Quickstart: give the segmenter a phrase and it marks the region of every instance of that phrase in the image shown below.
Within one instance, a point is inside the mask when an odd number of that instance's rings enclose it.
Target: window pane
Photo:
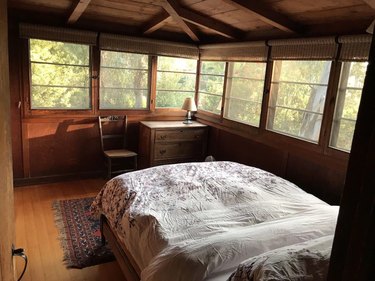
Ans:
[[[224,117],[228,119],[259,127],[261,109],[264,85],[265,72],[266,68],[266,63],[255,63],[236,62],[228,64],[228,72],[226,96],[226,100],[224,112]]]
[[[201,70],[199,88],[199,100],[198,105],[199,109],[218,114],[222,113],[221,112],[222,101],[224,82],[225,66],[226,62],[215,62],[203,61],[201,64]]]
[[[336,148],[349,152],[351,149],[352,141],[360,102],[361,98],[363,85],[368,62],[344,62],[342,67],[338,92],[336,102],[335,112],[332,127],[330,143],[330,146]]]
[[[194,97],[195,90],[197,61],[192,59],[168,57],[159,56],[157,66],[156,107],[163,108],[181,108],[182,105],[186,97]]]
[[[149,56],[145,55],[119,52],[107,51],[101,51],[100,84],[100,109],[147,109],[149,96]]]
[[[147,108],[148,102],[147,104],[148,98],[148,89],[143,90],[137,89],[118,89],[102,88],[101,92],[100,105],[101,108],[110,109],[124,109],[143,108]]]
[[[85,109],[90,108],[90,97],[88,88],[71,88],[61,87],[39,86],[32,86],[31,89],[32,93],[31,100],[31,104],[33,109]]]
[[[83,45],[70,43],[51,41],[44,40],[30,39],[30,60],[33,62],[41,62],[57,64],[82,65],[89,66],[89,45]]]
[[[271,86],[271,94],[269,103],[267,129],[310,141],[318,142],[319,138],[322,119],[331,65],[331,61],[274,61],[274,67]]]
[[[195,98],[194,97],[195,93],[194,91],[190,92],[186,91],[185,92],[175,91],[168,91],[158,90],[156,94],[157,94],[156,107],[170,107],[181,108],[182,105],[187,97]]]
[[[90,63],[89,46],[84,45],[42,40],[30,39],[31,83],[31,109],[89,109],[91,104],[90,99]]]

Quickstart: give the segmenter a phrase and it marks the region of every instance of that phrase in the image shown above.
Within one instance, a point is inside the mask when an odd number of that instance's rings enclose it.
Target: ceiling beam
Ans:
[[[241,38],[244,33],[242,30],[233,27],[215,19],[207,16],[204,16],[195,12],[186,9],[182,7],[179,7],[178,12],[179,16],[186,21],[201,27],[206,28],[216,33],[221,35],[232,39]]]
[[[142,29],[141,28],[143,34],[149,34],[159,29],[166,24],[166,21],[171,17],[167,12],[163,10],[162,12],[158,14],[143,26]]]
[[[223,0],[226,2],[235,6],[240,9],[252,12],[260,19],[265,22],[279,29],[287,32],[300,33],[302,32],[302,26],[292,21],[288,17],[273,10],[267,5],[258,0],[254,1],[244,0]]]
[[[163,7],[173,19],[193,41],[197,42],[200,40],[199,39],[192,27],[188,24],[179,16],[178,11],[180,7],[179,6],[174,0],[165,0]]]
[[[76,23],[81,16],[84,12],[91,1],[92,0],[78,0],[75,5],[72,12],[69,17],[67,22],[68,24],[72,24]]]
[[[367,4],[372,8],[375,9],[375,0],[362,0]]]

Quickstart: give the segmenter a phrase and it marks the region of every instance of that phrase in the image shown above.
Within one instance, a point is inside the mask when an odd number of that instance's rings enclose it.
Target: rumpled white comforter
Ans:
[[[141,276],[142,281],[201,281],[211,274],[226,270],[236,266],[242,261],[270,250],[332,234],[335,228],[338,209],[305,192],[293,184],[272,174],[259,169],[231,162],[203,162],[161,166],[122,175],[111,180],[102,189],[93,203],[93,209],[107,217],[112,227],[129,250],[142,271]]]
[[[281,281],[323,281],[327,280],[327,276],[329,265],[330,256],[333,240],[333,234],[315,239],[272,250],[259,255],[242,262],[234,273],[230,277],[227,281],[272,281],[276,280]]]

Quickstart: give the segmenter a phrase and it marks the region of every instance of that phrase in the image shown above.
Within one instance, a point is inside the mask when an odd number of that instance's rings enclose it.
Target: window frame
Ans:
[[[101,52],[104,51],[124,53],[127,53],[132,54],[132,53],[128,52],[112,50],[103,49],[99,49],[99,51],[98,58],[99,56],[98,65],[98,71],[99,75],[96,77],[98,77],[97,96],[98,94],[97,101],[98,101],[97,108],[98,112],[102,114],[112,114],[116,113],[120,114],[124,112],[125,111],[130,113],[131,112],[137,114],[147,113],[151,111],[152,97],[151,98],[152,80],[153,57],[154,56],[148,55],[148,76],[147,95],[148,97],[147,104],[146,108],[142,109],[143,108],[122,108],[124,109],[118,108],[100,108],[100,83],[101,61]],[[133,54],[138,54],[139,53],[135,53]]]
[[[185,115],[186,111],[181,109],[182,105],[182,102],[180,107],[158,107],[156,106],[157,100],[157,85],[158,71],[159,73],[158,67],[159,57],[165,57],[185,59],[189,59],[194,60],[194,59],[189,58],[177,57],[162,55],[164,56],[153,56],[155,57],[154,72],[155,73],[154,78],[154,97],[152,105],[153,105],[153,111],[164,113],[167,112],[174,112],[178,114],[180,116],[183,112]],[[194,86],[194,90],[192,91],[186,91],[188,92],[192,92],[194,100],[196,101],[197,86],[198,76],[198,71],[200,64],[200,60],[196,60],[195,81]],[[178,73],[193,74],[194,73],[187,72],[165,71],[161,71],[163,72]],[[169,90],[172,92],[175,90]]]
[[[282,135],[292,139],[296,139],[308,143],[310,143],[319,147],[322,147],[322,136],[325,130],[325,121],[327,113],[326,111],[330,89],[332,86],[332,77],[335,69],[334,65],[334,61],[325,59],[320,59],[308,60],[304,59],[294,60],[290,60],[286,59],[282,60],[272,60],[272,70],[269,79],[269,83],[267,105],[265,109],[266,120],[264,126],[264,130]],[[327,84],[317,83],[298,82],[292,81],[286,81],[286,83],[306,85],[315,85],[319,86],[326,87],[325,100],[323,106],[322,113],[296,108],[292,108],[283,106],[276,106],[277,99],[277,95],[275,100],[274,111],[275,113],[277,107],[282,107],[288,110],[288,109],[299,112],[316,114],[321,116],[321,121],[320,125],[319,134],[317,140],[310,139],[291,134],[290,133],[272,129],[269,128],[270,118],[271,98],[272,94],[271,93],[272,89],[273,79],[275,68],[275,61],[315,61],[330,62],[330,67],[327,79]],[[274,119],[274,116],[271,118]],[[280,81],[277,82],[280,83]]]
[[[24,116],[32,116],[51,115],[56,116],[63,115],[61,116],[69,115],[71,116],[93,114],[95,111],[95,95],[93,89],[95,88],[94,81],[95,80],[93,65],[94,65],[93,58],[93,46],[86,44],[80,44],[83,45],[87,45],[89,49],[89,63],[88,67],[89,71],[89,75],[88,79],[89,83],[89,109],[69,109],[65,108],[57,109],[58,108],[45,109],[31,108],[32,82],[31,58],[30,53],[31,51],[30,40],[35,38],[28,39],[24,39],[25,43],[21,48],[25,51],[21,52],[25,55],[21,58],[24,63],[22,67],[25,79],[24,83],[21,87],[24,93],[21,103],[25,103],[24,110]],[[64,42],[62,41],[50,40],[46,39],[36,39],[41,40],[59,42]]]
[[[228,67],[228,62],[226,61],[204,60],[200,60],[199,73],[196,74],[199,75],[198,83],[196,89],[197,113],[203,113],[209,116],[209,117],[219,119],[222,123],[224,118],[223,115],[225,103],[226,87],[227,83]],[[201,74],[202,64],[204,62],[221,62],[225,64],[224,69],[224,73],[223,75],[211,74],[204,74],[202,75],[207,75],[218,76],[223,77],[223,89],[221,97],[221,108],[220,113],[217,114],[213,112],[211,112],[201,108],[199,105],[200,95],[200,85],[202,73]],[[202,93],[207,95],[218,96],[213,94],[207,93]]]
[[[268,62],[258,61],[229,61],[231,62],[227,62],[226,68],[225,83],[225,92],[223,96],[222,107],[222,119],[225,120],[242,124],[246,126],[248,126],[259,129],[262,125],[262,119],[264,102],[267,83],[267,78]],[[227,108],[227,101],[229,104],[229,101],[230,97],[227,97],[228,93],[228,80],[230,68],[230,64],[234,64],[237,63],[260,63],[264,64],[264,73],[263,84],[262,97],[260,103],[260,107],[259,122],[258,126],[253,125],[245,122],[243,121],[232,119],[225,116],[225,112]],[[252,78],[240,77],[231,77],[234,78],[244,79],[251,80],[256,80],[260,81],[260,80]],[[240,100],[239,98],[235,98],[233,99]]]

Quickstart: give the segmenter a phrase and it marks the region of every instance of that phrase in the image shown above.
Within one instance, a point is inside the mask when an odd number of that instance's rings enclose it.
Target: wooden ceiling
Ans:
[[[300,37],[308,36],[364,33],[366,29],[375,18],[375,0],[158,0],[154,1],[150,0],[8,0],[10,18],[14,17],[20,20],[39,23],[59,25],[132,35],[150,37],[180,41],[187,41],[203,43],[212,42],[238,42],[248,40]]]

